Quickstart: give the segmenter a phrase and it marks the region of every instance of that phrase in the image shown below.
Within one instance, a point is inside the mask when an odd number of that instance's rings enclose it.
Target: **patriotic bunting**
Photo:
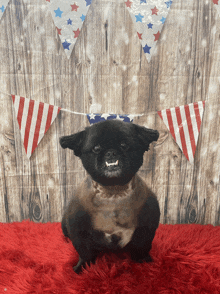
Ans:
[[[164,122],[176,142],[188,160],[192,163],[194,162],[194,157],[197,143],[201,125],[205,105],[205,101],[201,101],[169,109],[158,111],[159,115]]]
[[[14,95],[12,95],[12,98],[15,112],[15,116],[17,119],[21,133],[21,136],[28,159],[32,154],[51,125],[57,116],[61,109],[62,108],[54,106],[46,103],[39,102],[22,97]]]
[[[91,125],[97,123],[101,121],[117,119],[123,121],[128,122],[132,122],[134,117],[135,116],[129,115],[125,115],[109,114],[87,114],[87,117]]]
[[[14,107],[15,115],[17,119],[22,139],[27,156],[29,159],[36,148],[61,110],[77,114],[86,115],[91,125],[92,125],[101,121],[117,119],[126,122],[133,122],[134,117],[142,115],[133,115],[131,114],[127,115],[111,114],[87,114],[74,112],[57,106],[51,105],[11,94]],[[160,117],[164,122],[176,142],[188,160],[193,163],[199,134],[205,105],[205,101],[200,101],[194,103],[160,111],[157,112]]]
[[[151,56],[155,48],[157,42],[160,36],[161,31],[164,24],[172,3],[172,1],[170,0],[125,0],[126,7],[127,7],[133,21],[136,26],[138,38],[140,39],[142,46],[148,62],[150,62]]]
[[[212,0],[212,2],[216,5],[214,5],[216,8],[218,12],[218,13],[220,17],[220,0]]]
[[[50,10],[58,33],[60,37],[63,47],[68,58],[69,58],[72,52],[74,46],[79,35],[84,21],[92,0],[47,0],[49,9]]]
[[[6,8],[8,4],[9,0],[0,0],[0,21]]]

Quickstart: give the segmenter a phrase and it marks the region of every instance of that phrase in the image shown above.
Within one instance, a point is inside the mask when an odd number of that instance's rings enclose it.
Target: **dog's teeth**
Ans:
[[[115,163],[108,163],[106,160],[106,164],[107,168],[109,166],[114,166],[118,165],[118,161],[119,163],[118,159]]]

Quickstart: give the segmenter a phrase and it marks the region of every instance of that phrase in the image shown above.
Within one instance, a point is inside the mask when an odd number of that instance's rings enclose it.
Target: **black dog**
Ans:
[[[117,120],[111,120],[98,123],[78,133],[68,136],[62,137],[59,142],[63,148],[69,148],[73,150],[75,155],[80,157],[84,167],[89,174],[77,190],[65,212],[62,222],[62,229],[65,236],[69,237],[73,245],[79,254],[79,262],[73,269],[78,274],[86,263],[94,262],[100,252],[106,252],[109,250],[115,252],[123,250],[130,253],[132,260],[139,262],[152,261],[149,253],[154,235],[159,223],[160,213],[158,202],[155,195],[146,185],[140,177],[136,174],[143,162],[143,153],[149,149],[150,142],[157,141],[159,134],[157,131],[145,128],[131,123],[127,123]]]

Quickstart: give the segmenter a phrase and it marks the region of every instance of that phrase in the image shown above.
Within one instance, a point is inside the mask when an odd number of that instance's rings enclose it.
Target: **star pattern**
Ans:
[[[128,0],[125,2],[125,3],[127,7],[131,8],[132,2]]]
[[[67,22],[68,25],[72,25],[72,20],[70,19],[68,19]]]
[[[56,13],[55,17],[60,17],[61,19],[63,11],[62,12],[58,6],[58,9],[53,11],[55,12],[55,15]]]
[[[152,10],[151,8],[152,12],[152,16],[153,15],[155,14],[156,16],[159,11],[156,7],[156,5]]]
[[[86,2],[86,6],[87,6],[91,5],[92,1],[93,0],[85,0]]]
[[[142,22],[142,20],[144,16],[143,16],[139,13],[140,14],[136,15],[135,14],[136,20],[136,22],[139,22],[137,21]]]
[[[171,8],[170,7],[172,3],[172,1],[170,0],[164,3],[167,5],[167,8]]]
[[[86,17],[89,7],[93,0],[64,0],[66,1],[60,0],[46,1],[49,10],[51,11],[53,19],[63,46],[63,48],[68,58],[69,58],[71,54],[77,39],[79,37],[81,29]]]
[[[77,38],[78,37],[80,32],[79,27],[76,31],[72,31],[74,32],[74,38]]]
[[[140,41],[144,51],[146,57],[149,63],[154,51],[158,40],[159,40],[162,29],[173,1],[171,0],[131,0],[124,0],[126,6],[135,25],[138,37]]]
[[[144,52],[150,54],[150,51],[151,47],[150,47],[146,44],[143,48]]]
[[[163,25],[164,23],[166,19],[167,18],[162,17],[160,21],[162,22]]]
[[[82,21],[84,21],[86,16],[82,14],[82,16],[80,17]]]
[[[76,11],[77,13],[77,9],[80,7],[78,6],[74,3],[75,4],[71,5],[72,9],[72,11]]]
[[[110,120],[117,119],[115,120],[120,120],[126,122],[133,122],[133,120],[134,116],[130,115],[125,115],[113,114],[105,113],[101,114],[97,114],[91,113],[93,114],[87,114],[87,117],[91,125],[92,125],[101,121]]]
[[[142,39],[142,34],[137,32],[139,40],[140,39]]]
[[[160,33],[159,30],[157,34],[154,34],[155,38],[154,42],[155,41],[157,41],[158,40],[160,36]]]
[[[65,40],[66,41],[62,43],[64,48],[65,49],[69,50],[69,45],[70,47],[71,43],[69,43]]]
[[[58,34],[61,35],[61,30],[63,30],[56,27]]]

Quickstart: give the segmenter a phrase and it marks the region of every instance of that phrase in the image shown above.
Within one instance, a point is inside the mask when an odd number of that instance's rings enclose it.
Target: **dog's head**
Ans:
[[[110,120],[106,121],[100,122],[86,128],[85,130],[69,136],[60,137],[60,143],[63,148],[68,148],[73,150],[76,156],[80,157],[84,167],[94,180],[99,183],[106,186],[119,185],[123,185],[129,182],[141,166],[143,162],[143,155],[145,151],[148,151],[150,143],[157,140],[159,136],[158,131],[146,128],[132,123],[128,123],[117,120]]]

